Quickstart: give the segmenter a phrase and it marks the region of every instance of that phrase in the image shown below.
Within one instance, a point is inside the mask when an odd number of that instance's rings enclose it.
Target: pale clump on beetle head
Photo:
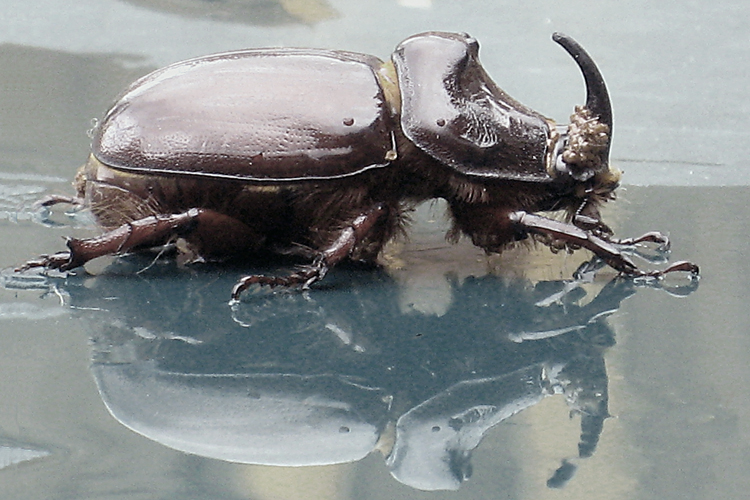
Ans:
[[[568,127],[568,144],[562,155],[564,162],[568,165],[572,177],[578,180],[586,180],[598,172],[608,169],[607,155],[610,142],[610,126],[602,122],[587,108],[583,106],[577,106],[570,118],[571,122]]]

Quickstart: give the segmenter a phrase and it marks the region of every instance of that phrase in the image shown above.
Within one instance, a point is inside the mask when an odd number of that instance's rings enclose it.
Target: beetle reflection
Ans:
[[[562,294],[570,282],[540,282],[533,286],[526,281],[487,276],[451,282],[452,305],[441,316],[401,312],[396,283],[382,271],[336,270],[327,286],[312,293],[257,294],[229,311],[223,294],[234,273],[175,271],[173,264],[158,262],[133,280],[131,265],[144,268],[144,259],[119,260],[101,276],[68,279],[65,286],[74,309],[81,309],[92,326],[93,371],[101,396],[112,415],[128,428],[168,447],[206,457],[242,463],[290,466],[332,464],[359,460],[375,450],[382,451],[391,474],[402,483],[424,490],[457,489],[471,474],[471,454],[489,429],[550,395],[563,394],[572,412],[582,416],[578,458],[565,458],[548,484],[559,487],[574,474],[576,459],[593,455],[608,414],[608,383],[603,354],[616,341],[606,319],[634,290],[632,280],[612,280],[591,299],[582,287]]]
[[[128,2],[148,9],[189,18],[208,19],[224,22],[242,23],[251,25],[272,26],[295,23],[313,24],[338,17],[337,11],[325,0],[224,0],[220,1],[210,0],[127,0]]]

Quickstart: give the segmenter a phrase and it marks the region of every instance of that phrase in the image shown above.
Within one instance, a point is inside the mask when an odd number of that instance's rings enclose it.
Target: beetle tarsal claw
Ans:
[[[65,204],[72,205],[76,210],[86,206],[85,200],[79,197],[75,197],[53,194],[45,196],[41,199],[35,202],[32,207],[33,209],[47,208],[59,204]]]
[[[66,271],[78,266],[73,265],[74,258],[73,260],[71,252],[64,251],[49,255],[42,255],[35,259],[30,260],[21,266],[15,269],[16,272],[22,272],[27,271],[33,268],[42,267],[46,269]]]
[[[271,288],[281,287],[286,288],[298,288],[302,290],[309,289],[312,284],[322,279],[327,274],[328,266],[321,260],[316,260],[313,265],[301,267],[299,270],[286,276],[272,276],[259,274],[246,276],[240,279],[235,285],[232,290],[230,304],[238,303],[243,292],[244,292],[254,285],[267,286]]]
[[[670,250],[671,244],[668,236],[656,231],[652,231],[635,238],[631,238],[611,240],[614,243],[623,246],[634,246],[640,243],[657,243],[657,250],[663,252],[667,252]]]
[[[691,280],[696,281],[700,279],[700,271],[699,266],[689,261],[679,261],[672,264],[666,268],[661,270],[645,272],[638,270],[638,274],[631,275],[638,279],[655,280],[661,280],[668,274],[678,272],[686,272]]]

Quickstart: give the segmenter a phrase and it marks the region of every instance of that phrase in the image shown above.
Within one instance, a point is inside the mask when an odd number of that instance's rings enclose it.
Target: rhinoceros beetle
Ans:
[[[680,261],[661,271],[642,271],[622,251],[624,246],[648,241],[667,248],[668,238],[656,232],[620,241],[600,219],[599,206],[612,197],[621,173],[608,164],[612,127],[611,103],[602,75],[588,53],[570,37],[557,33],[552,38],[575,59],[583,74],[587,91],[586,104],[575,108],[570,124],[563,127],[512,99],[491,80],[478,60],[479,42],[467,34],[429,32],[410,37],[399,44],[388,63],[369,55],[343,51],[287,48],[244,50],[180,61],[143,77],[128,88],[94,130],[91,156],[75,177],[76,198],[52,197],[43,203],[49,205],[63,201],[88,205],[105,233],[97,238],[67,240],[68,250],[27,262],[23,269],[39,266],[67,271],[99,256],[130,252],[181,240],[183,249],[197,259],[221,259],[267,253],[300,256],[312,262],[285,276],[252,275],[243,277],[232,290],[233,301],[252,284],[306,288],[324,277],[329,268],[345,259],[373,262],[387,242],[403,229],[410,208],[426,199],[445,198],[454,226],[448,236],[466,235],[486,252],[498,252],[510,244],[529,236],[552,247],[586,248],[623,275],[657,278],[670,271],[686,271],[697,277],[697,265]],[[567,223],[535,214],[540,211],[564,211]]]

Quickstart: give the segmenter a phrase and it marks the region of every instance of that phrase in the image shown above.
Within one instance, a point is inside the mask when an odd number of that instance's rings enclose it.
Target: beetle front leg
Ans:
[[[661,251],[666,252],[670,250],[671,243],[667,236],[657,231],[653,231],[634,238],[619,239],[609,240],[612,242],[624,246],[632,246],[638,243],[654,243],[658,244],[658,249]]]
[[[667,252],[670,248],[670,242],[668,237],[660,232],[654,231],[646,233],[636,238],[618,239],[612,239],[614,233],[611,228],[602,221],[598,206],[587,199],[580,206],[573,216],[572,221],[573,225],[583,230],[593,234],[609,242],[622,246],[632,246],[638,243],[654,243],[658,244],[658,250],[662,252]],[[614,199],[614,194],[610,196]]]
[[[652,271],[642,271],[638,266],[619,250],[618,245],[634,244],[640,242],[658,242],[663,246],[668,244],[668,239],[659,233],[648,233],[638,238],[615,241],[603,238],[571,224],[550,219],[521,211],[509,213],[510,221],[523,233],[533,233],[546,236],[556,241],[562,241],[572,246],[586,248],[613,268],[623,274],[629,276],[636,277],[659,278],[668,273],[678,271],[687,272],[694,276],[699,276],[699,267],[691,262],[679,261],[662,270]]]
[[[37,259],[29,261],[16,270],[24,271],[34,267],[42,267],[64,271],[70,270],[81,266],[98,257],[126,253],[134,249],[147,247],[162,244],[171,236],[190,232],[195,226],[203,210],[197,209],[192,209],[180,214],[162,215],[151,216],[124,224],[97,237],[85,239],[69,238],[65,241],[70,250],[50,255],[44,255]]]
[[[231,299],[232,303],[239,301],[241,294],[251,286],[256,284],[274,287],[299,287],[306,289],[316,282],[322,279],[330,268],[348,257],[358,242],[362,241],[373,229],[376,224],[388,213],[388,208],[383,204],[377,204],[366,212],[356,217],[349,226],[345,227],[340,233],[337,239],[326,248],[317,254],[312,263],[289,275],[283,276],[249,275],[241,278],[232,290]]]

